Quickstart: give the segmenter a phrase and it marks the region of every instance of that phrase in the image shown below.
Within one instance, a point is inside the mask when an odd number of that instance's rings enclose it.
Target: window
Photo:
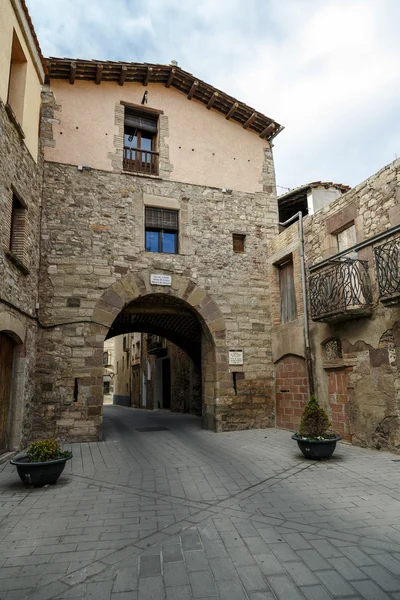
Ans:
[[[124,155],[123,166],[124,170],[144,173],[152,175],[158,175],[158,163],[159,155],[157,151],[157,147],[158,117],[144,112],[141,114],[140,109],[136,110],[126,107],[125,109],[124,132]]]
[[[15,194],[13,194],[12,200],[9,249],[14,256],[24,264],[26,257],[26,215],[27,211],[25,207]]]
[[[119,361],[117,361],[116,366],[116,374],[120,373],[119,372]]]
[[[11,54],[10,70],[8,94],[7,103],[11,108],[18,123],[22,123],[24,106],[27,65],[27,61],[20,42],[14,30],[13,35]]]
[[[122,360],[122,372],[124,371],[125,365],[125,358],[123,355]]]
[[[293,263],[291,259],[283,263],[278,266],[279,270],[280,296],[280,301],[281,323],[285,323],[293,320],[297,318],[297,310],[295,292],[294,281]]]
[[[336,234],[337,243],[338,251],[339,252],[346,250],[356,244],[356,237],[355,226],[353,223],[352,225],[343,230]]]
[[[146,207],[145,212],[145,250],[152,252],[170,253],[174,254],[178,253],[178,211]]]
[[[243,253],[245,250],[245,240],[246,236],[242,234],[233,234],[232,238],[233,240],[233,251],[239,253]]]
[[[108,351],[107,351],[103,353],[103,365],[108,365],[109,363],[109,355]]]
[[[103,384],[103,393],[106,395],[110,394],[110,382],[108,381],[104,381]]]

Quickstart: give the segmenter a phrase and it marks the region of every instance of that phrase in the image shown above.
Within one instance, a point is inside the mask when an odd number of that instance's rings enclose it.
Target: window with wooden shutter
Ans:
[[[348,249],[355,245],[356,245],[356,236],[355,225],[353,224],[336,234],[338,251],[340,252]]]
[[[150,114],[146,112],[141,113],[140,110],[125,107],[124,132],[124,155],[123,166],[124,170],[134,171],[151,175],[158,175],[159,171],[159,154],[157,150],[158,116]]]
[[[279,267],[280,301],[281,323],[289,322],[297,318],[297,310],[295,293],[293,264],[292,259],[278,266]]]
[[[177,253],[178,249],[179,215],[178,211],[156,208],[146,207],[145,212],[145,246],[146,250],[151,252],[172,253]]]
[[[15,194],[13,194],[12,201],[11,218],[9,244],[9,249],[15,257],[23,263],[26,263],[26,245],[27,247],[26,230],[27,221],[26,217],[27,211],[25,207]]]

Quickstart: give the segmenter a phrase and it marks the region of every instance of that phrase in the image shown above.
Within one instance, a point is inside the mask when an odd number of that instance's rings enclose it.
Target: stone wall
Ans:
[[[305,359],[301,357],[293,355],[287,355],[280,360],[276,365],[276,426],[296,431],[298,428],[304,407],[308,401],[308,394],[307,373]]]
[[[49,323],[77,322],[41,332],[37,399],[38,431],[65,435],[70,439],[97,439],[101,428],[101,408],[97,402],[102,353],[102,341],[112,321],[105,323],[103,319],[115,317],[127,301],[134,299],[126,292],[130,285],[123,283],[134,278],[140,296],[153,292],[172,294],[192,304],[209,334],[214,350],[214,364],[209,364],[203,393],[209,400],[206,423],[220,431],[272,425],[274,421],[274,401],[269,320],[268,271],[266,264],[266,245],[277,232],[277,212],[272,155],[266,153],[267,163],[263,179],[269,182],[264,192],[249,194],[237,191],[227,195],[214,188],[94,170],[80,171],[74,166],[51,163],[45,164],[40,292],[42,321]],[[158,200],[174,200],[180,211],[180,253],[176,255],[144,252],[144,205]],[[227,358],[229,348],[243,348],[245,360],[243,368],[235,369],[243,372],[235,393]],[[172,275],[172,286],[167,288],[149,286],[150,272]],[[232,235],[235,231],[246,235],[246,252],[233,253]],[[112,292],[119,281],[124,284],[124,291]],[[75,380],[78,380],[78,399],[74,401]],[[90,324],[94,318],[101,325]]]
[[[186,353],[174,344],[168,343],[167,345],[171,371],[171,412],[178,412],[189,413],[200,417],[202,413],[201,383],[201,374],[193,362]]]
[[[41,153],[38,154],[38,162],[34,161],[21,136],[20,132],[10,119],[3,105],[0,101],[0,215],[0,289],[0,330],[9,333],[15,342],[14,367],[10,408],[11,420],[9,434],[9,447],[13,449],[17,448],[31,438],[31,412],[34,388],[36,349],[36,306],[38,295],[39,243],[42,176],[43,162]],[[13,193],[25,207],[25,231],[24,252],[17,256],[10,251],[11,215],[12,211]]]
[[[379,300],[376,268],[373,247],[399,237],[399,233],[394,233],[383,239],[367,245],[358,251],[358,258],[368,261],[372,290],[372,315],[336,323],[310,322],[310,331],[316,392],[321,402],[329,411],[334,427],[347,439],[358,445],[394,449],[400,448],[399,392],[400,384],[398,361],[400,354],[400,340],[397,336],[400,320],[400,305],[385,306]],[[304,218],[305,254],[307,268],[335,254],[338,250],[336,233],[351,224],[355,225],[357,244],[400,224],[400,160],[396,160],[367,180],[354,188],[315,214]],[[277,361],[286,354],[293,353],[304,357],[304,311],[300,308],[301,286],[300,271],[295,269],[295,285],[298,310],[298,320],[277,326],[275,319],[272,335],[273,361]],[[299,265],[298,248],[298,226],[296,222],[276,238],[271,245],[270,263],[276,264],[280,257],[292,253],[294,263]],[[280,289],[272,279],[272,291],[276,304]],[[337,353],[332,352],[333,340],[337,340]]]

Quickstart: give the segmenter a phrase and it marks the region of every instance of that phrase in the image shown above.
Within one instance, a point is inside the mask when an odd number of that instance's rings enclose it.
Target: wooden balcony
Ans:
[[[372,293],[368,270],[368,261],[350,259],[349,258],[333,260],[319,270],[309,276],[309,288],[311,317],[313,321],[333,323],[355,318],[370,316],[372,312]]]
[[[157,152],[128,147],[124,147],[123,162],[123,169],[127,171],[142,173],[149,175],[158,175],[159,171],[159,153]]]
[[[379,294],[379,299],[385,306],[395,305],[400,303],[400,238],[397,238],[374,248],[375,259]]]
[[[165,354],[166,348],[165,339],[160,336],[152,334],[147,334],[147,354],[161,355]]]

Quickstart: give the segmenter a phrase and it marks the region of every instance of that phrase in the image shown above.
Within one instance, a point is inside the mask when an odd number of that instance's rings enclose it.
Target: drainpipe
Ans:
[[[294,215],[283,223],[279,223],[280,226],[286,226],[298,219],[299,229],[299,241],[300,257],[301,271],[302,293],[304,312],[304,330],[305,354],[307,369],[310,396],[314,394],[314,381],[312,363],[312,359],[309,335],[308,304],[307,297],[305,264],[304,249],[303,220],[303,213],[300,211]]]

